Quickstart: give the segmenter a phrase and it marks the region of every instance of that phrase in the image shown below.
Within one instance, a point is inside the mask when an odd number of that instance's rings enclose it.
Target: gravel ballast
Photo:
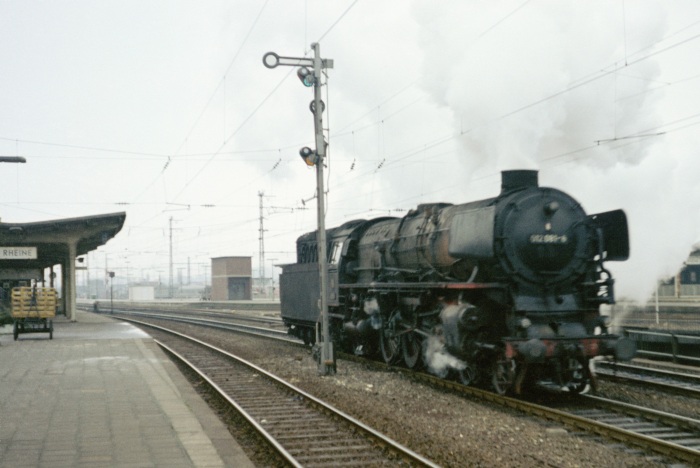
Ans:
[[[672,463],[659,456],[626,448],[612,441],[600,439],[587,434],[573,433],[562,426],[481,401],[415,382],[398,371],[379,371],[361,363],[339,360],[336,375],[320,377],[310,350],[257,338],[183,325],[168,325],[189,333],[208,336],[207,340],[262,367],[367,424],[440,465],[447,467],[521,467],[540,466],[563,467],[664,467]],[[604,392],[623,394],[628,401],[637,399],[632,392],[605,385]]]

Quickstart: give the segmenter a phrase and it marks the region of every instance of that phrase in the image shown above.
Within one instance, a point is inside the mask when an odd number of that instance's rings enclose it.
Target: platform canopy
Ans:
[[[26,223],[8,223],[0,222],[0,249],[5,249],[13,247],[37,247],[36,258],[29,258],[21,252],[14,252],[17,256],[13,258],[13,252],[0,250],[0,269],[17,266],[21,263],[22,268],[47,268],[65,261],[69,252],[69,245],[74,243],[76,256],[83,255],[105,244],[122,229],[126,216],[125,212],[118,213]]]
[[[122,229],[126,216],[126,212],[26,223],[8,223],[0,222],[0,278],[8,278],[21,279],[22,272],[29,272],[61,265],[63,274],[62,284],[64,305],[67,315],[74,319],[75,315],[75,262],[77,257],[85,254],[108,242]]]

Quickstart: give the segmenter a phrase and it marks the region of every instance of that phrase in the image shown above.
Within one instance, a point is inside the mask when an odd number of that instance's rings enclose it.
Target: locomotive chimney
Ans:
[[[504,194],[514,190],[518,190],[530,187],[538,187],[538,171],[534,170],[508,170],[506,171],[502,171],[502,177],[501,194]]]

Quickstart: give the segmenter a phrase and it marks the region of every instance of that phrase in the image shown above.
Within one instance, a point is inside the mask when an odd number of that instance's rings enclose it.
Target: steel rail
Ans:
[[[439,378],[438,377],[388,365],[371,360],[368,364],[375,365],[379,368],[400,370],[412,379],[462,394],[467,395],[530,415],[559,423],[568,427],[599,435],[691,463],[700,465],[700,451],[605,423],[586,417],[519,399],[499,395],[490,391]],[[664,418],[665,423],[683,427],[690,425],[697,424],[700,432],[700,421],[660,412],[587,395],[579,396],[601,404],[605,401],[605,405],[610,409],[616,404],[620,412],[631,411],[633,407],[638,412],[646,410],[647,417],[653,417],[660,420],[660,414],[665,414]],[[342,354],[342,357],[367,364],[368,360]],[[670,422],[674,416],[678,417],[675,423]]]
[[[637,447],[645,449],[693,464],[693,466],[700,465],[700,451],[652,437],[610,424],[603,423],[592,418],[523,400],[497,394],[487,390],[463,385],[457,382],[443,379],[431,375],[415,372],[401,368],[401,372],[413,379],[465,395],[541,418],[559,423],[567,427],[599,435]],[[620,412],[632,413],[670,425],[697,430],[700,439],[700,421],[672,414],[587,395],[580,395],[571,402],[587,400],[599,404],[605,404],[608,409]],[[375,361],[371,363],[381,368],[393,368]],[[367,362],[356,357],[357,362]]]
[[[115,318],[121,315],[126,315],[142,317],[196,325],[225,330],[242,332],[257,336],[268,337],[282,341],[288,341],[291,343],[303,343],[295,338],[290,338],[286,331],[276,330],[271,328],[259,327],[203,318],[164,314],[149,312],[122,310],[116,310]]]
[[[637,366],[628,364],[612,363],[605,361],[600,361],[595,363],[596,369],[596,374],[599,379],[605,379],[622,382],[634,382],[662,389],[676,394],[698,398],[700,395],[700,375],[688,374],[642,366]]]
[[[230,318],[243,321],[254,322],[284,326],[284,322],[281,317],[255,316],[234,310],[229,311],[214,309],[205,309],[177,307],[171,307],[161,304],[153,304],[152,308],[141,305],[132,307],[124,307],[124,305],[120,305],[114,308],[114,312],[122,311],[128,311],[131,313],[159,313],[179,315],[190,314],[197,316],[217,318]],[[91,308],[84,306],[80,310],[91,311]],[[248,312],[262,312],[258,310],[252,310]]]
[[[153,324],[131,319],[123,319],[130,322],[157,329],[196,344],[228,358],[264,376],[271,381],[302,397],[323,411],[359,430],[373,440],[390,449],[402,457],[413,463],[423,466],[434,468],[440,468],[436,464],[351,416],[256,365],[224,350],[191,336]],[[256,430],[261,433],[282,456],[295,466],[302,466],[274,437],[240,406],[236,403],[232,405]],[[174,353],[177,358],[185,363],[206,381],[227,401],[231,400],[215,382],[193,366],[188,360]],[[170,353],[170,347],[164,346]],[[161,341],[156,340],[160,346]]]
[[[700,420],[690,418],[617,401],[605,399],[591,395],[580,395],[585,399],[593,402],[597,405],[605,407],[613,411],[637,417],[649,421],[656,421],[662,424],[694,432],[692,434],[680,435],[693,440],[692,447],[686,445],[665,440],[657,437],[649,436],[641,432],[596,421],[599,425],[616,438],[643,448],[647,448],[659,453],[686,461],[697,466],[700,462]]]
[[[304,467],[273,437],[246,411],[233,399],[215,382],[208,376],[183,356],[176,351],[159,340],[154,340],[158,345],[196,374],[208,384],[212,389],[241,415],[255,430],[259,434],[274,448],[277,453],[293,466],[299,468]]]

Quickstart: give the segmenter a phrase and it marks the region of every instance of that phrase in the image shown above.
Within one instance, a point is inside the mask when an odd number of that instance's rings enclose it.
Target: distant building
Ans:
[[[696,250],[691,253],[684,266],[680,272],[680,280],[681,284],[700,284],[700,250]]]
[[[212,258],[212,277],[211,300],[215,301],[236,300],[252,300],[252,257],[219,257],[217,258]]]
[[[700,296],[700,250],[696,244],[693,250],[678,273],[673,277],[667,279],[660,282],[658,289],[659,296],[666,297],[674,296],[677,297]]]
[[[155,287],[152,285],[134,285],[129,287],[129,301],[149,301],[155,299]]]

